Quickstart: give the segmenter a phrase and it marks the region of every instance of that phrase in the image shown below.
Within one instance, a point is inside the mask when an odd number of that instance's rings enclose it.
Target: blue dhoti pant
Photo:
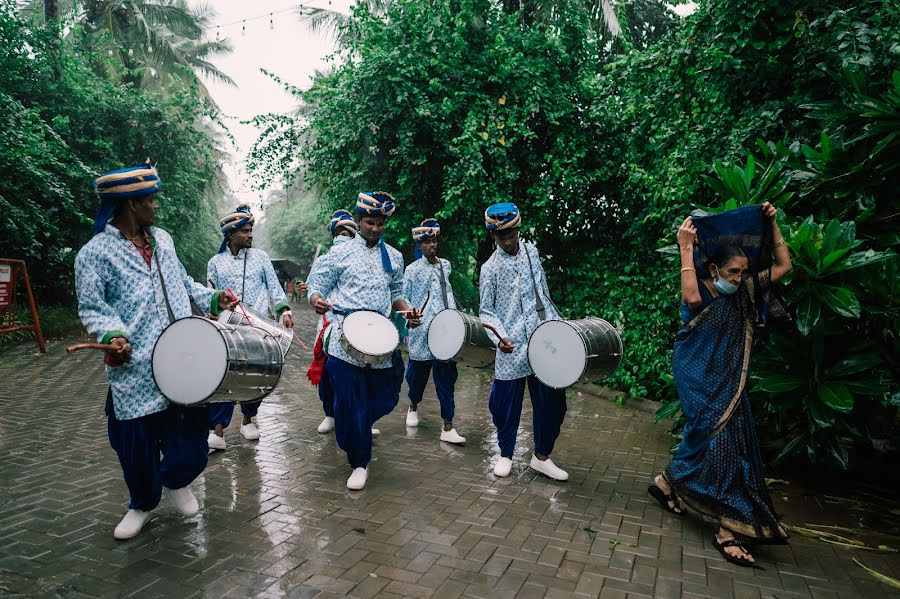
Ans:
[[[208,449],[207,438],[207,408],[171,405],[163,411],[130,420],[117,420],[112,405],[112,393],[110,389],[107,401],[109,443],[118,455],[130,496],[129,508],[147,511],[154,509],[160,501],[162,487],[177,489],[187,486],[203,471],[207,464]]]
[[[230,424],[234,409],[234,403],[230,402],[216,402],[208,404],[209,408],[209,419],[208,428],[212,431],[219,423],[226,429]],[[240,402],[241,413],[246,417],[251,418],[255,417],[263,400],[248,402]]]
[[[399,400],[399,391],[395,367],[381,369],[358,367],[333,356],[329,356],[325,366],[334,394],[335,437],[339,447],[347,453],[349,463],[353,468],[366,467],[371,460],[372,442],[371,426],[378,420],[393,410]]]
[[[334,391],[329,378],[328,371],[323,366],[323,369],[318,386],[318,395],[323,406],[323,410],[327,418],[328,417],[334,417]]]
[[[408,396],[411,403],[416,406],[422,401],[425,388],[432,370],[437,397],[440,404],[441,416],[444,421],[451,422],[455,414],[454,390],[458,375],[457,367],[455,362],[410,360],[406,372],[406,379],[409,389]]]
[[[552,452],[567,410],[565,394],[565,389],[553,389],[540,382],[533,374],[529,376],[511,380],[493,380],[489,403],[489,407],[497,433],[501,456],[511,458],[514,452],[515,442],[520,420],[526,382],[528,387],[533,409],[534,452],[549,456]]]

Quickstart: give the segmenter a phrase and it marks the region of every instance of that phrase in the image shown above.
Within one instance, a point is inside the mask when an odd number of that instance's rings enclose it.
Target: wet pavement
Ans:
[[[98,353],[65,354],[63,342],[55,342],[42,357],[28,344],[0,352],[0,597],[456,597],[749,598],[836,598],[900,596],[851,562],[851,557],[886,575],[900,577],[900,557],[873,551],[853,550],[794,535],[789,546],[758,547],[754,553],[763,569],[745,569],[727,564],[709,544],[715,527],[695,517],[681,518],[667,514],[645,495],[649,479],[665,466],[671,441],[664,425],[653,425],[652,414],[571,391],[568,412],[553,459],[570,473],[569,482],[557,483],[529,470],[532,412],[526,403],[511,477],[495,479],[491,469],[499,454],[487,407],[490,373],[462,368],[457,389],[457,429],[469,439],[463,448],[439,443],[440,411],[431,384],[421,407],[419,429],[405,427],[406,400],[380,422],[366,490],[351,493],[344,486],[350,470],[332,435],[318,434],[322,406],[305,376],[310,352],[294,347],[277,391],[265,400],[257,421],[263,438],[249,443],[239,435],[239,415],[226,432],[228,450],[213,454],[204,473],[191,485],[203,508],[195,518],[180,517],[165,495],[150,524],[133,541],[115,541],[111,533],[127,509],[128,495],[115,454],[108,445],[103,407],[106,387]],[[300,336],[312,346],[313,313],[297,309]]]

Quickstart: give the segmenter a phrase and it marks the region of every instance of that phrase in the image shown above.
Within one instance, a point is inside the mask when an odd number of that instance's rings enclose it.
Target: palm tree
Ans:
[[[233,48],[228,40],[205,41],[204,32],[210,29],[215,13],[210,4],[191,9],[186,0],[54,0],[52,13],[45,12],[44,0],[31,0],[22,9],[26,14],[34,15],[55,13],[62,22],[81,26],[87,34],[92,47],[105,59],[97,66],[106,76],[146,88],[161,89],[171,84],[189,85],[199,83],[199,75],[232,85],[234,81],[210,62],[213,57],[229,53]]]

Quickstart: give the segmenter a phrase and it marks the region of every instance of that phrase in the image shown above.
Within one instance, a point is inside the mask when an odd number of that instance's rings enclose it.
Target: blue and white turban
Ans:
[[[415,242],[414,253],[415,260],[421,258],[422,254],[420,249],[419,242],[429,237],[438,236],[441,230],[440,225],[437,220],[432,217],[423,220],[418,227],[412,228],[412,236]]]
[[[339,228],[347,228],[357,232],[360,228],[349,211],[342,209],[338,209],[333,212],[328,227],[330,233],[334,236]]]
[[[378,191],[374,192],[360,192],[357,198],[356,207],[357,212],[368,215],[382,215],[389,218],[395,211],[395,198],[389,193]]]
[[[514,203],[508,202],[505,202],[492,205],[485,210],[485,226],[490,231],[509,229],[519,226],[521,218],[519,209]]]
[[[387,192],[376,191],[374,192],[360,192],[357,197],[356,208],[357,212],[364,215],[381,215],[389,218],[395,211],[395,198]],[[381,252],[382,264],[386,273],[393,273],[393,268],[383,238],[379,241]]]
[[[106,224],[113,215],[120,200],[141,197],[154,194],[163,186],[155,167],[151,166],[149,157],[144,163],[136,166],[112,171],[96,179],[93,184],[94,190],[101,202],[95,217],[94,235],[103,230]]]
[[[255,218],[248,205],[239,205],[233,213],[227,215],[219,221],[220,230],[223,235],[223,240],[218,252],[221,253],[226,250],[230,233],[246,224],[254,224]]]

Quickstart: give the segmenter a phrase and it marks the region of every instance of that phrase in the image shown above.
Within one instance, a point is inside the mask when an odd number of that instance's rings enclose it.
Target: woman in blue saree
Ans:
[[[681,406],[687,419],[683,439],[668,467],[647,490],[665,510],[678,514],[684,513],[680,502],[719,521],[719,529],[712,542],[725,559],[742,566],[752,566],[754,559],[741,539],[765,543],[784,543],[788,536],[775,511],[765,483],[761,456],[746,386],[754,329],[780,307],[771,296],[771,286],[792,269],[789,253],[775,219],[777,210],[767,202],[762,206],[752,206],[714,215],[687,218],[677,232],[681,258],[682,326],[677,335],[674,350],[673,370]]]

